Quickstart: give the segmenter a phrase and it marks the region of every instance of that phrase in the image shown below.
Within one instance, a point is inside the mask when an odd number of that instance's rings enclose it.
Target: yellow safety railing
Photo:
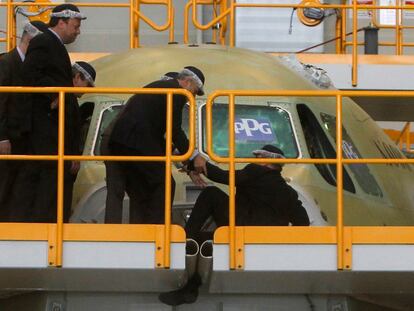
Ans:
[[[225,45],[227,26],[227,19],[222,17],[226,16],[228,11],[227,4],[227,0],[191,0],[185,5],[184,18],[184,43],[188,44],[189,15],[189,11],[192,7],[192,20],[195,26],[199,29],[203,30],[212,29],[213,33],[212,42],[217,43],[217,33],[219,34],[220,44]],[[206,25],[199,24],[197,16],[197,5],[208,5],[213,6],[213,20]],[[221,14],[217,16],[218,12],[224,12],[225,15]],[[219,10],[217,9],[219,5]]]
[[[378,158],[354,159],[342,158],[342,101],[344,97],[414,97],[414,91],[361,91],[315,90],[243,91],[228,90],[214,92],[208,97],[206,113],[207,153],[216,162],[229,164],[229,226],[218,229],[215,235],[215,243],[229,243],[230,269],[244,269],[244,246],[250,243],[333,244],[337,245],[337,266],[339,270],[352,269],[352,244],[414,244],[414,227],[353,227],[344,225],[343,188],[343,176],[342,165],[347,164],[395,164],[399,163],[414,164],[414,159],[388,159]],[[58,135],[59,139],[57,155],[1,155],[0,160],[53,160],[58,162],[58,189],[57,224],[24,224],[6,223],[0,224],[0,240],[46,240],[49,244],[49,265],[58,267],[62,266],[62,255],[63,241],[79,240],[84,241],[143,241],[156,242],[156,267],[167,269],[170,265],[170,241],[185,242],[184,231],[171,223],[171,162],[187,160],[195,148],[195,99],[188,91],[181,89],[86,88],[64,88],[0,87],[0,93],[59,93],[59,122]],[[160,161],[166,162],[165,225],[137,225],[129,226],[117,225],[63,224],[63,164],[65,160],[86,161]],[[236,227],[235,210],[235,163],[271,163],[336,164],[337,172],[337,217],[335,226],[327,227]],[[167,94],[167,107],[166,156],[70,156],[64,154],[64,109],[66,93],[88,93],[109,94],[122,93]],[[291,159],[235,158],[235,133],[234,128],[236,100],[237,96],[332,97],[336,98],[336,158],[326,159],[307,159],[299,158]],[[173,94],[185,95],[189,100],[189,150],[183,155],[172,155],[169,147],[172,141],[172,102]],[[218,156],[213,152],[212,141],[213,134],[212,121],[212,111],[216,97],[229,97],[229,157]]]
[[[405,141],[405,151],[409,153],[414,153],[414,151],[411,147],[411,122],[407,122],[401,131],[398,137],[395,142],[397,144],[398,144],[400,149],[403,150],[403,145]]]
[[[33,228],[38,228],[43,234],[38,234],[44,239],[49,241],[49,264],[60,267],[62,263],[62,250],[65,233],[69,240],[74,238],[64,232],[64,228],[78,236],[75,230],[70,230],[72,225],[79,229],[79,225],[63,224],[63,202],[64,160],[81,161],[161,161],[166,163],[165,192],[165,225],[141,225],[138,229],[126,230],[132,232],[140,231],[140,235],[125,237],[121,236],[123,241],[127,238],[142,241],[153,240],[156,245],[156,266],[160,268],[168,268],[170,264],[170,244],[173,235],[175,241],[185,241],[184,233],[177,228],[171,225],[171,163],[177,161],[185,161],[191,156],[195,147],[195,100],[191,93],[183,89],[98,88],[68,88],[46,87],[42,88],[26,87],[0,87],[0,93],[59,93],[59,99],[58,155],[0,155],[0,160],[54,160],[58,162],[57,223],[53,225],[31,224],[20,224],[16,227],[12,224],[0,224],[0,239],[16,239],[33,240]],[[166,135],[166,156],[70,156],[64,154],[65,93],[82,93],[117,94],[121,93],[138,94],[167,94]],[[172,116],[173,94],[185,95],[189,101],[189,149],[184,155],[172,155],[171,151],[172,139]],[[105,236],[109,241],[113,232],[112,228],[100,229],[98,237],[93,236],[97,226],[91,225],[92,231],[87,234],[92,240],[101,239]],[[19,229],[25,230],[26,234],[22,234]],[[83,228],[83,232],[88,232],[88,228]]]
[[[374,1],[374,5],[358,6],[358,10],[363,10],[369,8],[370,11],[376,11],[373,14],[373,25],[379,29],[394,29],[395,33],[395,41],[378,41],[378,46],[395,47],[395,55],[402,55],[404,51],[404,47],[414,47],[414,42],[404,42],[404,30],[410,30],[414,29],[414,26],[410,25],[404,25],[404,14],[405,10],[413,10],[413,5],[404,5],[402,0],[396,0],[396,4],[393,6],[380,6],[380,9],[395,9],[395,25],[384,25],[377,21],[377,13],[378,7],[375,0]],[[355,45],[353,42],[349,42],[344,38],[341,45],[341,51],[346,52],[346,47]],[[347,14],[346,10],[342,10],[343,17],[343,29],[346,29],[346,18]],[[360,46],[364,45],[364,42],[357,42],[357,45]],[[356,16],[353,12],[353,18]]]
[[[357,0],[353,0],[352,4],[327,4],[313,5],[311,7],[327,9],[338,9],[342,13],[338,17],[335,30],[337,38],[336,43],[336,53],[346,53],[346,46],[352,46],[352,85],[357,87],[358,81],[358,46],[364,44],[358,41],[357,32],[358,34],[358,10],[378,10],[393,9],[397,10],[396,26],[391,26],[396,28],[396,43],[382,42],[378,43],[385,46],[395,45],[398,56],[402,53],[404,47],[414,46],[414,43],[404,43],[402,37],[402,29],[414,29],[414,26],[405,26],[400,23],[400,18],[402,10],[414,10],[414,5],[403,5],[399,1],[397,5],[391,6],[369,5],[362,5],[358,4]],[[223,5],[221,8],[221,14],[213,18],[208,24],[202,25],[198,22],[196,11],[197,4],[211,4],[212,0],[191,0],[187,3],[186,10],[186,14],[191,5],[193,9],[192,20],[193,24],[197,29],[204,30],[210,29],[214,24],[221,23],[227,25],[227,20],[229,17],[229,46],[235,47],[235,16],[237,8],[263,8],[296,9],[309,7],[305,4],[296,4],[244,3],[236,3],[235,0],[229,0],[231,5]],[[346,37],[346,30],[347,24],[346,22],[347,10],[352,10],[353,25],[352,30],[352,42],[347,42]],[[185,16],[184,42],[188,42],[188,15]],[[226,41],[225,36],[219,40],[224,45]],[[380,28],[387,28],[388,26],[379,25]],[[226,32],[222,32],[223,37]]]
[[[131,47],[136,48],[140,46],[139,41],[139,21],[142,20],[147,24],[153,29],[160,32],[169,29],[169,41],[174,43],[174,8],[171,0],[131,0],[131,35]],[[151,5],[165,5],[167,12],[167,21],[162,25],[157,25],[149,18],[141,12],[140,7],[142,4]]]
[[[382,237],[373,243],[407,243],[407,239],[414,245],[414,228],[397,227],[403,232],[400,240],[394,229],[374,228],[366,229],[355,227],[344,227],[343,194],[343,164],[352,164],[363,163],[370,164],[407,163],[414,164],[414,159],[344,159],[342,152],[342,103],[343,97],[358,97],[396,96],[396,91],[309,91],[301,90],[289,91],[285,90],[275,91],[238,91],[230,90],[226,91],[217,91],[211,94],[207,101],[206,115],[207,149],[209,156],[216,162],[229,164],[229,227],[220,229],[215,236],[215,243],[229,243],[230,269],[244,269],[244,246],[249,240],[258,243],[324,243],[337,245],[337,266],[339,270],[352,268],[351,243],[362,243],[367,240],[373,241],[372,237],[377,230]],[[337,219],[335,227],[319,228],[284,228],[260,229],[260,227],[237,227],[235,220],[235,163],[295,163],[314,164],[319,163],[336,164],[337,174]],[[235,106],[235,100],[236,96],[270,96],[321,97],[336,97],[336,148],[337,154],[336,159],[274,159],[252,158],[235,158],[235,151],[234,116]],[[212,112],[215,97],[228,97],[229,101],[229,157],[218,156],[214,153],[213,144]],[[400,91],[397,96],[408,97],[414,97],[414,91]],[[387,229],[390,235],[384,234]],[[276,235],[269,235],[272,231]],[[267,232],[267,238],[263,230]],[[365,235],[368,231],[370,236]],[[306,236],[311,233],[311,237]]]
[[[130,0],[129,3],[72,3],[79,7],[117,8],[124,8],[129,9],[130,29],[130,48],[134,48],[139,47],[139,23],[141,19],[153,29],[160,32],[169,29],[169,38],[170,42],[174,42],[174,8],[171,0]],[[0,2],[0,7],[6,7],[7,11],[6,18],[6,38],[1,38],[0,42],[6,42],[6,50],[9,51],[16,46],[16,19],[14,13],[14,9],[17,7],[26,7],[33,6],[33,3],[29,2],[13,2],[12,0],[8,0],[5,2]],[[167,8],[167,20],[164,25],[157,25],[148,17],[141,12],[140,7],[142,4],[149,5],[165,5]],[[36,3],[36,6],[41,7],[52,7],[60,4],[58,3],[42,2]]]

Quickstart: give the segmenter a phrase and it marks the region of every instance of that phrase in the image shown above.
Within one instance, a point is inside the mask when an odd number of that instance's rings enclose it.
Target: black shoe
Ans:
[[[159,296],[159,300],[165,304],[172,306],[177,306],[183,304],[189,304],[193,303],[197,300],[198,296],[198,289],[201,284],[200,276],[197,274],[191,278],[183,288],[176,290],[168,292],[162,293]]]

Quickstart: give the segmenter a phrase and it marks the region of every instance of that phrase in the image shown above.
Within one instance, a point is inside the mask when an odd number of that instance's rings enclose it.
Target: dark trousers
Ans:
[[[124,161],[117,162],[121,166],[126,182],[126,188],[127,192],[134,202],[134,206],[130,206],[130,223],[153,224],[159,224],[164,223],[165,211],[165,162]],[[143,155],[137,150],[126,147],[120,144],[112,143],[110,147],[111,154],[115,155],[138,156]],[[174,200],[175,182],[171,175],[171,202]]]
[[[141,198],[136,196],[137,191],[135,191],[128,186],[130,186],[127,182],[126,174],[124,173],[123,164],[115,161],[106,161],[105,160],[107,193],[105,215],[105,223],[122,223],[122,215],[125,192],[127,192],[129,199],[129,223],[139,223],[140,219],[139,213],[137,214],[139,210],[139,199]]]
[[[19,186],[23,179],[24,169],[27,162],[26,161],[6,160],[0,160],[0,221],[10,221],[10,213],[13,211],[11,206],[12,194],[15,188]],[[11,153],[15,155],[23,155],[28,153],[28,138],[24,137],[16,139],[11,139],[11,144],[12,148]],[[28,187],[27,189],[19,194],[23,200],[30,200],[34,193],[33,187]]]
[[[19,185],[14,190],[12,194],[10,220],[14,222],[40,222],[47,223],[56,222],[57,218],[57,161],[31,161],[25,165],[24,173],[20,177]],[[69,222],[71,212],[71,208],[73,189],[73,185],[77,176],[70,173],[71,162],[66,162],[64,168],[64,222]],[[32,192],[29,198],[25,198],[20,195],[29,189],[28,187],[32,187]]]
[[[201,242],[204,238],[202,237],[201,230],[204,224],[211,215],[217,226],[217,227],[229,225],[229,213],[228,209],[229,203],[229,199],[228,195],[218,188],[213,186],[204,189],[198,197],[192,210],[190,217],[187,222],[185,228],[187,238],[192,238],[199,242]]]

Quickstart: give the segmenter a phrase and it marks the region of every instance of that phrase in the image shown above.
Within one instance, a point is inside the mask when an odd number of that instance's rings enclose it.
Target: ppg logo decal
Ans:
[[[236,118],[235,124],[235,128],[236,140],[251,141],[275,141],[275,136],[272,129],[271,125],[269,121],[264,119],[240,118]]]

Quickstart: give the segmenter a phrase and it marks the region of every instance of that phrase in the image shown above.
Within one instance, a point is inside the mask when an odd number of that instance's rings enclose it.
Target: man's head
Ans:
[[[177,79],[179,82],[180,86],[186,89],[192,93],[193,95],[197,95],[201,96],[204,95],[204,91],[203,87],[204,87],[205,78],[201,70],[193,66],[186,66],[182,71],[178,73]]]
[[[52,10],[51,17],[49,25],[61,38],[64,44],[68,44],[74,42],[80,33],[81,20],[87,19],[84,15],[80,13],[78,7],[72,4],[62,4],[57,6]]]
[[[258,150],[254,150],[252,153],[258,158],[271,158],[275,159],[280,158],[285,158],[284,153],[282,150],[277,147],[269,144],[262,147],[262,148]],[[277,164],[273,163],[273,164],[262,163],[258,163],[258,165],[266,166],[273,169],[282,170],[283,164]]]
[[[33,21],[31,22],[26,22],[23,26],[23,32],[21,38],[21,40],[19,46],[24,53],[26,52],[28,44],[30,43],[31,39],[32,39],[36,36],[44,32],[48,29],[48,26],[44,23],[40,21]]]
[[[77,61],[79,62],[75,62],[72,66],[72,75],[73,83],[74,87],[94,87],[95,85],[96,72],[95,70],[89,63],[81,61]],[[80,97],[84,94],[78,93],[74,95],[78,96],[76,97]]]

